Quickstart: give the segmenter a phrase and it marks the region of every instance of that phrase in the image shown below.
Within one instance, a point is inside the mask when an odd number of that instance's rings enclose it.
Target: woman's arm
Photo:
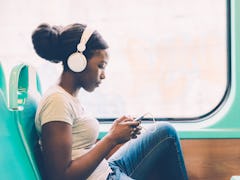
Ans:
[[[58,121],[54,121],[47,123],[42,126],[42,142],[45,170],[47,178],[53,180],[57,179],[58,180],[65,179],[69,180],[74,179],[86,179],[96,168],[99,164],[109,153],[117,144],[123,143],[129,140],[131,136],[132,126],[136,126],[139,124],[124,116],[115,121],[109,133],[100,141],[87,153],[80,157],[74,160],[71,160],[72,146],[72,126],[67,123]]]

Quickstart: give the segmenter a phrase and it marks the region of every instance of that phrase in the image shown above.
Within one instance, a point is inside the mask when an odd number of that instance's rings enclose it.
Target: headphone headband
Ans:
[[[86,46],[87,42],[93,33],[94,31],[93,29],[87,26],[84,30],[80,40],[80,42],[77,46],[78,53],[79,52],[83,53],[82,52],[86,49]]]

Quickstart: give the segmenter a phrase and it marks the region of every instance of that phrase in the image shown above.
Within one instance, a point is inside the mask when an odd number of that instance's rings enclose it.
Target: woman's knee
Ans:
[[[164,132],[168,135],[166,136],[173,137],[178,137],[176,129],[175,129],[171,123],[167,122],[160,122],[155,124],[156,128],[155,126],[156,130],[160,133]]]

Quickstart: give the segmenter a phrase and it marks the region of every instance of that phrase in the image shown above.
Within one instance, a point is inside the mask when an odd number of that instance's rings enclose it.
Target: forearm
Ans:
[[[126,143],[121,143],[123,144],[119,144],[114,147],[108,154],[105,158],[108,159],[122,146]]]

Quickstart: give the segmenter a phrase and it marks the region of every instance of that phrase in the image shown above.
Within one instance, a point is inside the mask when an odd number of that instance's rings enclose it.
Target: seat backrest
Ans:
[[[4,101],[7,103],[7,99],[6,84],[5,76],[4,72],[1,62],[0,63],[0,89],[3,96]]]
[[[0,172],[0,179],[41,179],[40,168],[39,170],[40,165],[39,164],[41,157],[40,149],[38,143],[38,138],[35,127],[34,119],[38,101],[39,97],[40,97],[39,92],[41,92],[40,87],[40,82],[36,72],[31,66],[25,64],[21,64],[14,67],[11,72],[10,76],[9,85],[9,109],[7,109],[9,113],[4,121],[4,127],[7,135],[3,138],[5,142],[4,149],[5,154],[3,159],[5,163],[3,165],[0,158],[1,169]],[[7,166],[12,169],[10,169],[4,172],[1,172],[3,166]],[[11,151],[9,153],[6,148]]]
[[[20,154],[22,153],[17,153],[19,144],[19,140],[14,138],[16,135],[16,129],[14,123],[14,117],[12,112],[8,110],[5,100],[4,94],[1,88],[0,90],[0,115],[1,113],[0,120],[0,147],[1,151],[0,158],[0,179],[13,179],[13,177],[21,177],[21,173],[22,172],[18,171],[19,167],[18,162],[18,158],[15,156]],[[14,170],[16,169],[17,171]]]
[[[12,135],[10,131],[9,132],[9,127],[11,124],[11,120],[13,119],[13,115],[9,110],[7,107],[6,100],[6,94],[5,77],[1,64],[0,65],[0,147],[1,151],[0,158],[0,179],[11,179],[9,174],[11,173],[14,175],[16,175],[14,171],[13,174],[11,170],[17,168],[17,164],[12,165],[11,162],[18,161],[16,160],[14,150],[11,143],[12,139]]]

